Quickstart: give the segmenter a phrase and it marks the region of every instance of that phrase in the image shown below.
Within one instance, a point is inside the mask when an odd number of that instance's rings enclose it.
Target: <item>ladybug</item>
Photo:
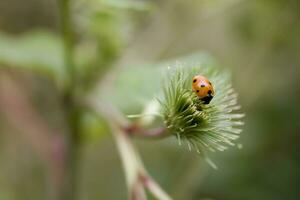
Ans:
[[[201,100],[205,103],[203,104],[209,104],[212,99],[214,96],[214,88],[211,82],[205,77],[201,75],[198,75],[194,77],[192,81],[192,89],[196,94],[199,98]]]

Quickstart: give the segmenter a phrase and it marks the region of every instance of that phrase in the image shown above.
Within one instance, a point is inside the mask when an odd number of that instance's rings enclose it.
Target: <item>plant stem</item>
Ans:
[[[78,167],[80,158],[81,138],[81,125],[80,127],[81,119],[81,110],[75,106],[77,105],[71,100],[70,101],[66,101],[66,103],[68,103],[72,102],[71,104],[67,105],[67,117],[69,126],[68,147],[67,169],[66,176],[66,185],[64,197],[63,199],[66,200],[74,200],[76,199],[77,183],[77,179]]]
[[[78,166],[79,163],[81,141],[80,132],[81,110],[77,104],[76,97],[76,74],[74,58],[74,32],[72,29],[73,26],[71,14],[71,0],[59,0],[60,12],[61,27],[64,47],[65,72],[68,78],[65,92],[64,96],[64,100],[67,120],[69,128],[68,142],[67,147],[68,157],[66,161],[67,165],[67,168],[65,176],[65,182],[63,190],[63,194],[61,196],[62,200],[76,200],[76,190]]]
[[[117,110],[112,106],[106,103],[100,102],[99,100],[95,100],[95,98],[87,99],[87,105],[89,105],[91,110],[92,110],[98,115],[104,117],[107,121],[112,131],[114,137],[116,141],[117,146],[121,159],[125,174],[126,181],[129,193],[129,198],[132,200],[142,200],[147,199],[145,193],[146,188],[156,199],[161,200],[173,200],[154,180],[148,173],[145,168],[141,159],[139,153],[133,144],[130,135],[130,131],[134,132],[138,130],[132,130],[130,128],[131,126],[129,121]],[[159,128],[153,132],[159,135],[165,132],[164,128]],[[129,127],[129,129],[123,128],[125,127]]]
[[[60,11],[61,27],[63,39],[64,47],[64,53],[66,72],[69,78],[69,86],[72,87],[75,81],[75,68],[73,56],[74,52],[74,40],[72,26],[73,25],[71,17],[71,5],[70,7],[71,0],[59,0],[60,6]]]

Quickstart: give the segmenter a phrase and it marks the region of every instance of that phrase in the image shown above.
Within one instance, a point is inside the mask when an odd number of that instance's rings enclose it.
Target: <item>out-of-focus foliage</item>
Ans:
[[[132,38],[131,33],[138,21],[133,22],[131,19],[135,16],[142,16],[142,12],[148,13],[152,8],[151,3],[130,1],[126,2],[120,1],[109,1],[93,0],[85,1],[79,0],[75,2],[74,9],[77,13],[73,16],[73,20],[78,33],[78,44],[75,48],[75,66],[79,74],[78,83],[85,89],[92,86],[99,77],[107,70],[120,54],[127,44]],[[47,76],[51,77],[58,85],[62,86],[66,83],[67,73],[64,68],[63,56],[63,48],[61,39],[55,34],[44,30],[27,32],[19,36],[10,36],[4,33],[0,34],[0,63],[3,65],[20,68],[20,67],[43,73]]]
[[[200,65],[212,67],[217,62],[210,55],[204,52],[196,52],[191,55],[187,55],[179,57],[175,59],[166,59],[162,61],[145,64],[135,64],[124,66],[119,70],[115,72],[115,76],[108,82],[106,87],[102,90],[98,90],[96,95],[99,99],[101,98],[104,100],[111,102],[124,112],[124,113],[129,114],[137,113],[141,112],[144,107],[145,106],[154,99],[162,98],[162,92],[163,80],[165,76],[168,76],[167,72],[169,68],[174,68],[183,63],[187,66],[199,63]],[[113,89],[117,92],[112,92]]]
[[[115,1],[99,0],[90,0],[86,1],[82,0],[77,0],[75,4],[74,9],[78,14],[73,17],[76,21],[75,25],[82,39],[82,41],[77,49],[78,58],[83,57],[83,59],[77,59],[80,72],[82,79],[82,83],[91,87],[97,78],[98,80],[109,68],[116,60],[124,50],[130,41],[134,39],[133,34],[135,29],[143,20],[145,13],[149,13],[152,8],[150,2],[142,2],[129,0],[125,1],[113,0]],[[137,20],[132,20],[134,18]]]
[[[63,57],[63,49],[61,40],[55,35],[48,32],[41,31],[29,32],[18,37],[10,36],[1,32],[0,37],[0,62],[2,66],[7,66],[16,68],[20,68],[23,70],[29,69],[30,70],[43,73],[47,76],[51,77],[58,83],[63,83],[65,74],[64,68]]]
[[[179,149],[175,139],[159,141],[136,141],[149,171],[175,199],[223,199],[228,200],[249,199],[297,199],[300,182],[299,132],[300,96],[299,80],[300,74],[300,25],[299,0],[237,0],[215,1],[203,0],[129,1],[138,3],[133,5],[125,1],[108,1],[77,1],[73,8],[77,44],[75,53],[77,70],[81,72],[80,84],[92,85],[96,82],[88,83],[89,73],[95,76],[94,80],[101,76],[102,71],[114,67],[102,85],[104,90],[100,92],[96,88],[97,97],[110,100],[127,114],[140,113],[145,104],[150,101],[160,86],[161,66],[144,65],[200,50],[204,50],[215,56],[219,63],[233,72],[233,85],[239,94],[243,112],[247,113],[244,132],[239,142],[243,144],[243,149],[233,148],[221,154],[211,154],[212,158],[219,168],[218,172],[205,165],[195,154]],[[36,70],[57,78],[59,83],[63,80],[61,42],[57,37],[56,0],[28,0],[25,5],[23,0],[0,1],[0,24],[2,32],[0,36],[0,63],[15,68],[23,68]],[[107,131],[105,123],[97,123],[95,118],[88,113],[83,120],[86,139],[83,146],[82,161],[80,167],[78,199],[121,199],[126,195],[124,179],[114,145]],[[44,169],[36,156],[28,147],[24,139],[18,137],[16,132],[0,115],[0,168],[2,176],[0,178],[0,199],[6,200],[15,199],[43,199],[46,192]],[[60,107],[49,102],[49,108],[43,116],[52,116],[48,112],[56,110]],[[34,29],[45,28],[54,33],[34,33]],[[47,84],[43,82],[43,87],[54,97],[58,96],[56,90],[47,90]],[[20,35],[8,35],[12,32],[25,32]],[[151,2],[150,9],[143,4]],[[33,77],[38,83],[42,83],[38,77]],[[31,96],[39,96],[37,92]]]
[[[83,138],[87,143],[92,143],[96,142],[100,140],[107,135],[110,131],[107,125],[103,119],[99,119],[99,117],[95,116],[90,112],[86,112],[83,117],[82,120],[82,132],[84,133]]]

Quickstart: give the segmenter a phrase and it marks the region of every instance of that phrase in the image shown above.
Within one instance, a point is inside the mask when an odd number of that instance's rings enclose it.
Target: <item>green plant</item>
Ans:
[[[233,140],[236,140],[242,130],[238,127],[244,124],[242,121],[238,121],[245,115],[233,112],[241,108],[237,103],[237,95],[232,88],[227,74],[218,72],[218,70],[213,67],[203,67],[203,65],[195,63],[194,66],[189,66],[183,63],[183,64],[175,69],[170,70],[169,77],[164,84],[164,98],[162,102],[164,120],[168,130],[172,134],[178,137],[179,143],[183,140],[187,140],[189,149],[194,148],[199,152],[206,149],[213,151],[217,150],[222,151],[226,149],[226,145],[234,145]],[[210,104],[204,104],[195,94],[191,89],[191,81],[193,77],[200,73],[208,77],[209,77],[213,84],[217,93],[216,95]]]
[[[119,92],[112,95],[110,90],[102,90],[98,88],[111,70],[112,66],[122,52],[124,45],[128,39],[122,37],[118,31],[119,25],[131,26],[129,21],[124,22],[120,12],[138,12],[149,10],[149,4],[136,4],[129,0],[126,5],[121,1],[89,1],[83,10],[83,14],[75,17],[73,11],[74,7],[73,0],[60,0],[60,21],[62,31],[60,36],[41,31],[21,36],[17,38],[11,38],[5,35],[0,35],[0,61],[4,68],[9,67],[15,69],[30,70],[47,77],[57,86],[69,134],[59,136],[61,149],[66,149],[64,161],[52,156],[52,151],[57,149],[57,138],[43,129],[47,126],[41,122],[31,122],[35,124],[41,123],[43,128],[34,130],[36,132],[44,132],[47,137],[39,139],[50,145],[45,150],[35,143],[35,136],[29,139],[38,152],[42,150],[41,156],[47,165],[51,163],[61,162],[59,166],[50,167],[50,174],[55,174],[56,179],[50,184],[56,185],[55,192],[57,193],[53,199],[76,199],[77,170],[85,127],[92,124],[86,124],[85,117],[89,116],[95,120],[108,126],[110,131],[114,135],[124,167],[130,199],[146,199],[145,188],[158,199],[165,200],[172,199],[158,185],[145,169],[138,152],[132,142],[131,136],[137,136],[145,138],[176,136],[180,142],[186,140],[190,148],[202,152],[208,150],[225,150],[228,145],[234,145],[233,140],[237,139],[241,129],[235,127],[242,125],[242,114],[232,114],[238,108],[236,95],[232,89],[228,75],[216,68],[207,55],[199,53],[183,58],[178,58],[178,63],[171,61],[153,64],[156,66],[145,66],[137,73],[138,68],[126,69],[116,81],[124,82],[117,85]],[[210,78],[216,88],[216,96],[209,105],[204,105],[189,88],[193,76],[200,73]],[[120,100],[130,99],[139,112],[148,102],[153,103],[154,94],[158,95],[159,106],[155,106],[155,118],[145,121],[148,112],[142,114],[138,121],[131,121],[125,117],[125,114],[132,114],[134,110],[127,110]],[[38,115],[27,101],[21,97],[16,100],[25,107],[37,119]],[[74,19],[84,19],[88,21],[83,32],[75,33],[81,24]],[[156,81],[161,74],[163,68],[166,72],[162,77],[162,87]],[[143,89],[134,87],[145,81],[157,83],[142,85]],[[14,124],[22,129],[24,125],[21,120],[15,120]],[[65,174],[61,177],[57,178],[60,174],[56,174],[62,167]],[[89,55],[85,54],[86,49]]]

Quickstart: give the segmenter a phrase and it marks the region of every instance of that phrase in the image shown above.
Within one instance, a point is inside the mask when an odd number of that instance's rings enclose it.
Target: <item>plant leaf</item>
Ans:
[[[18,69],[27,69],[41,73],[54,79],[57,83],[62,84],[65,78],[64,66],[63,57],[63,47],[62,42],[59,37],[49,32],[43,31],[35,31],[26,33],[17,37],[9,36],[3,33],[0,33],[0,62],[2,65],[2,67],[10,67]]]
[[[95,91],[97,98],[102,98],[106,101],[111,102],[128,115],[141,113],[145,106],[155,98],[161,97],[162,93],[161,86],[163,77],[166,75],[166,71],[168,71],[168,68],[178,60],[182,63],[189,65],[196,62],[205,64],[203,65],[213,65],[214,61],[211,56],[205,53],[199,52],[190,55],[173,59],[158,62],[150,64],[143,64],[125,67],[121,69],[117,75],[115,75],[114,80],[108,83],[109,85],[106,90],[100,91]]]

